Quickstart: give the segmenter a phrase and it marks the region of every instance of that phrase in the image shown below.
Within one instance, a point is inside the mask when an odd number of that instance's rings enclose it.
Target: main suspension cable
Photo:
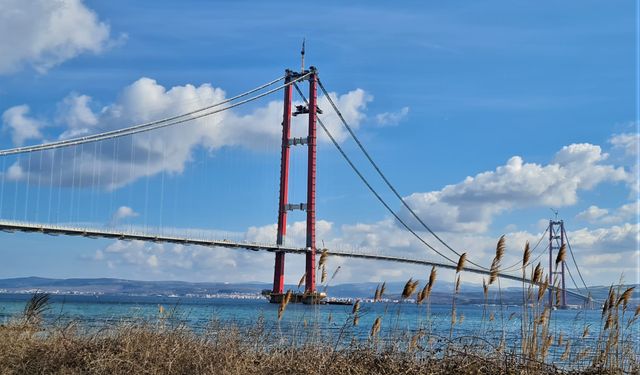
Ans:
[[[569,238],[566,231],[564,231],[564,227],[563,225],[563,229],[565,237],[567,241],[567,247],[569,248],[571,256],[573,260],[573,262],[583,285],[587,292],[590,293],[590,291],[584,280],[579,267],[577,263],[570,243]]]
[[[515,269],[520,268],[523,266],[528,266],[522,264],[522,261],[518,261],[513,264],[503,268],[502,271],[504,272],[508,272]],[[546,234],[548,231],[548,227],[546,227],[545,230],[540,237],[535,246],[531,249],[531,253],[533,254],[544,238]],[[541,252],[537,257],[527,263],[530,264],[535,263],[545,252],[548,247],[547,245]]]
[[[166,118],[115,130],[87,136],[80,137],[37,145],[13,148],[4,150],[0,150],[0,156],[5,156],[65,147],[104,140],[135,134],[178,124],[208,116],[239,106],[258,99],[264,97],[307,77],[311,73],[308,73],[280,86],[217,110],[205,112],[204,111],[223,105],[261,90],[276,83],[285,77],[282,77],[235,96],[202,108],[186,113]],[[191,116],[197,113],[199,115]]]
[[[568,263],[565,263],[565,268],[576,290],[580,293],[582,293],[581,288],[579,288],[570,270]],[[587,292],[588,294],[588,289]]]
[[[437,254],[454,264],[458,262],[450,258],[440,252],[428,243],[404,222],[386,202],[367,180],[349,158],[319,117],[317,119],[318,123],[322,128],[344,159],[367,187],[391,214],[411,233],[421,242]],[[309,105],[309,102],[298,86],[294,84],[295,89],[306,104]]]
[[[433,231],[415,212],[401,196],[366,150],[346,121],[320,80],[318,78],[318,83],[321,89],[336,113],[340,119],[342,123],[363,153],[379,175],[394,194],[402,203],[404,206],[421,225],[430,233],[442,244],[448,249],[458,256],[462,255],[450,246]],[[474,262],[467,258],[467,262],[485,270],[488,268]]]

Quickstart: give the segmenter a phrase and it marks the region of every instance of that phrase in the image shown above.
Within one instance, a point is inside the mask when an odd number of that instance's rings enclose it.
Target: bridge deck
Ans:
[[[174,236],[160,235],[102,229],[94,229],[36,223],[0,220],[0,231],[11,232],[20,232],[39,233],[51,235],[79,236],[93,238],[104,238],[128,241],[137,240],[148,242],[168,243],[237,249],[243,249],[255,251],[282,252],[288,253],[303,254],[307,252],[307,248],[280,246],[273,244],[250,242],[239,242],[224,240],[213,240]],[[336,250],[327,250],[328,254],[332,256],[395,262],[428,266],[456,270],[456,265],[425,260],[356,252]],[[505,279],[521,282],[531,283],[531,280],[505,273],[499,273],[498,276]],[[464,271],[480,274],[488,275],[489,271],[477,268],[465,267]],[[568,289],[567,293],[587,300],[588,297]],[[553,290],[552,286],[548,287]]]

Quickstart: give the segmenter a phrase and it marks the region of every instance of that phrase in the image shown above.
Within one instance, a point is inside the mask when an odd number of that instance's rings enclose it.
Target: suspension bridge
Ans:
[[[201,106],[197,109],[155,120],[120,128],[33,145],[0,150],[2,168],[2,184],[0,188],[0,230],[11,233],[21,232],[68,236],[177,244],[275,253],[274,279],[270,297],[271,302],[280,302],[284,296],[285,254],[305,255],[304,291],[295,298],[306,303],[318,303],[326,296],[316,288],[317,250],[330,256],[421,265],[455,270],[461,253],[448,243],[427,225],[401,195],[364,146],[323,84],[316,68],[303,69],[298,72],[286,70],[284,75],[240,94]],[[147,176],[153,173],[148,164],[154,149],[148,136],[164,129],[178,129],[191,125],[197,120],[211,117],[277,93],[283,93],[284,101],[281,126],[279,189],[277,208],[277,232],[274,242],[260,243],[254,241],[199,237],[189,233],[171,234],[146,228],[106,228],[84,223],[58,222],[63,188],[71,186],[72,200],[81,195],[83,190],[95,191],[105,178],[99,171],[106,169],[111,178],[110,189],[117,190],[126,178],[127,167],[132,175],[136,160],[147,158]],[[348,166],[375,198],[407,233],[424,246],[427,255],[437,256],[436,260],[411,258],[395,255],[382,254],[371,249],[363,251],[334,248],[318,250],[316,242],[316,184],[318,125]],[[522,271],[545,255],[549,256],[549,304],[566,307],[568,294],[587,300],[591,299],[587,286],[578,267],[562,221],[550,220],[548,227],[532,250],[536,256],[525,265],[518,263],[499,268],[498,277],[532,284]],[[363,173],[322,120],[323,111],[332,111],[364,157],[393,195],[414,219],[420,229],[399,215]],[[289,201],[291,151],[298,146],[306,147],[306,198],[303,203]],[[287,243],[287,219],[290,211],[302,211],[306,216],[306,239],[304,247]],[[24,220],[20,220],[17,211],[22,199],[28,200],[36,189],[37,207],[48,206],[47,221],[29,217],[26,202]],[[553,263],[554,253],[567,248],[571,251],[572,263],[583,285],[578,286],[566,261],[561,259],[559,272]],[[292,117],[307,116],[307,134],[302,137],[292,137]],[[471,251],[466,260],[471,266],[464,267],[465,271],[485,275],[497,271],[477,263]],[[329,108],[318,108],[318,90],[324,96]],[[567,289],[565,283],[565,273],[569,275],[575,289]],[[303,104],[293,105],[294,89]],[[13,197],[6,186],[12,178],[14,185]],[[40,193],[41,186],[48,186],[48,196]],[[166,165],[168,156],[162,153],[162,167]],[[557,289],[561,297],[554,302],[553,295]],[[309,87],[306,95],[300,87],[306,83]],[[119,163],[129,157],[130,163]],[[168,144],[162,143],[162,149],[166,150]],[[54,193],[58,194],[56,208]],[[88,209],[79,205],[76,210]],[[544,241],[548,246],[540,246]]]

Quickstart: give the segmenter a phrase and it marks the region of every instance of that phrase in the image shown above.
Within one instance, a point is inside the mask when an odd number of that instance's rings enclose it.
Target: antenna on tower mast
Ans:
[[[299,72],[303,73],[304,71],[304,64],[305,46],[305,39],[307,38],[303,38],[301,53],[301,71]]]

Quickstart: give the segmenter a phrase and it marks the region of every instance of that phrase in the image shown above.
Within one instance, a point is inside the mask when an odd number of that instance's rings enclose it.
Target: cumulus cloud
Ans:
[[[387,112],[381,113],[376,115],[375,119],[378,126],[396,126],[408,115],[409,111],[409,107],[405,106],[396,112]]]
[[[638,156],[638,149],[640,146],[640,134],[636,133],[625,133],[621,134],[617,134],[611,137],[609,141],[613,146],[615,148],[623,150],[626,155],[633,156]]]
[[[43,126],[43,122],[28,116],[30,109],[28,105],[20,105],[9,108],[2,114],[3,128],[11,133],[12,140],[15,145],[19,146],[23,145],[25,141],[43,138],[40,130]]]
[[[585,210],[576,215],[576,219],[583,220],[589,222],[595,222],[608,214],[609,211],[606,209],[600,208],[594,205],[592,205]]]
[[[407,202],[426,223],[434,225],[432,229],[461,232],[485,232],[495,216],[508,210],[537,206],[559,207],[576,204],[579,190],[589,190],[604,182],[628,181],[630,175],[624,168],[605,163],[608,155],[602,152],[600,146],[588,144],[572,144],[561,149],[550,164],[525,163],[521,157],[517,156],[510,158],[505,165],[497,167],[494,171],[480,173],[459,183],[446,186],[441,190],[422,193],[414,193],[405,198]],[[409,221],[414,222],[405,209],[400,214]]]
[[[592,224],[611,224],[624,222],[637,216],[639,201],[624,204],[611,212],[607,209],[601,208],[593,205],[576,215],[576,219],[582,220]]]
[[[171,174],[181,173],[197,147],[202,147],[213,153],[223,147],[240,147],[256,152],[276,151],[281,140],[282,101],[271,101],[246,113],[231,110],[178,125],[136,135],[101,142],[99,146],[65,148],[45,152],[42,158],[28,165],[18,162],[12,168],[22,170],[21,177],[30,174],[30,180],[45,183],[49,182],[51,168],[61,173],[60,179],[64,185],[72,182],[97,183],[110,190],[119,188],[139,178],[165,172]],[[57,123],[63,125],[60,139],[112,130],[192,111],[223,100],[226,95],[224,91],[209,84],[177,86],[167,89],[151,78],[142,78],[124,88],[115,102],[97,111],[91,109],[89,96],[74,93],[66,97],[58,106]],[[360,88],[342,95],[330,94],[341,110],[347,121],[357,128],[365,117],[364,110],[371,97]],[[342,141],[348,136],[335,114],[323,115],[323,121],[338,141]],[[305,116],[294,117],[292,136],[306,135]],[[320,97],[318,103],[321,108],[329,108],[327,97]],[[319,142],[327,142],[327,137],[320,133]]]
[[[84,53],[98,53],[105,49],[109,43],[110,27],[105,23],[100,21],[97,15],[80,0],[0,0],[0,74],[10,73],[19,70],[25,66],[30,66],[42,74],[54,66]]]
[[[135,212],[131,207],[125,206],[120,206],[114,213],[112,216],[111,221],[111,226],[116,225],[121,221],[128,218],[131,218],[139,216],[139,213]]]
[[[88,134],[98,123],[98,116],[92,110],[89,105],[91,101],[91,97],[84,95],[80,95],[76,93],[72,93],[65,98],[58,106],[58,116],[56,120],[57,123],[66,126],[67,130],[59,136],[62,138],[70,138]]]

